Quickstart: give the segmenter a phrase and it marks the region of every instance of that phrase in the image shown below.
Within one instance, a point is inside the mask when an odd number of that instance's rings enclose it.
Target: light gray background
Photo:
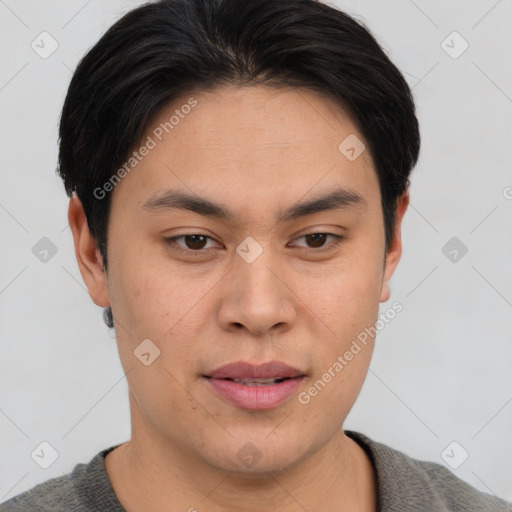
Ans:
[[[397,299],[405,309],[380,333],[369,373],[360,398],[345,425],[417,458],[445,463],[440,453],[455,440],[470,454],[468,458],[454,473],[479,489],[512,500],[512,199],[511,161],[512,95],[511,1],[360,0],[334,3],[366,23],[406,76],[416,98],[423,139],[421,159],[412,176],[411,204],[403,225],[403,257],[392,282],[392,298],[383,311]],[[0,444],[0,502],[45,480],[69,472],[77,462],[87,462],[97,451],[130,438],[127,387],[112,334],[102,323],[101,310],[90,300],[79,273],[67,220],[67,200],[62,183],[55,175],[57,152],[57,124],[68,83],[80,57],[121,14],[142,2],[111,0],[80,0],[54,1],[0,0],[1,65],[0,69],[1,147],[0,227],[1,231],[0,300]],[[44,471],[31,458],[31,452],[45,440],[60,453],[56,462]],[[30,46],[41,31],[48,31],[60,46],[49,58],[43,60]],[[455,60],[440,45],[455,30],[469,43],[469,48]],[[32,247],[45,236],[59,248],[57,254],[44,264],[32,252]],[[454,236],[467,246],[469,252],[454,263],[442,253],[443,245]],[[453,54],[462,48],[462,40],[451,37],[445,43]],[[455,449],[451,460],[461,456]]]

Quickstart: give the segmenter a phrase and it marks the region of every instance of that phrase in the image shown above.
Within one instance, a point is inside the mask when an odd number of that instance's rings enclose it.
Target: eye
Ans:
[[[212,247],[207,245],[209,240],[214,241],[210,236],[199,234],[185,234],[168,238],[164,238],[166,242],[179,252],[198,256],[203,255]],[[308,245],[304,246],[298,245],[307,249],[311,249],[315,253],[321,253],[334,248],[338,246],[345,237],[331,233],[316,232],[303,235],[295,240],[304,239]],[[326,245],[325,243],[329,236],[334,240]],[[183,242],[183,245],[179,242]]]
[[[304,247],[313,249],[313,252],[322,252],[332,249],[340,244],[344,238],[343,236],[330,233],[315,232],[313,233],[305,234],[295,240],[305,239],[306,243],[311,243],[312,245],[307,245]],[[334,240],[329,244],[325,245],[325,241],[329,236]]]
[[[199,253],[204,252],[207,244],[207,240],[214,240],[210,237],[205,235],[199,234],[187,234],[183,235],[180,235],[164,239],[170,244],[173,245],[178,245],[177,249],[181,252],[194,253]],[[184,242],[185,246],[178,243],[180,241]]]

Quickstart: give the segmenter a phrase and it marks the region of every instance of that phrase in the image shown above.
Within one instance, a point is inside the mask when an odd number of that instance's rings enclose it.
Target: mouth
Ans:
[[[213,392],[231,404],[239,408],[253,410],[262,410],[274,408],[282,404],[296,394],[306,375],[298,369],[278,361],[273,361],[260,365],[254,365],[243,362],[239,362],[226,365],[214,370],[211,374],[203,376]]]
[[[302,371],[283,362],[277,361],[272,361],[257,365],[241,361],[227,364],[220,367],[211,372],[207,377],[217,379],[226,379],[235,381],[271,383],[276,380],[281,380],[299,377],[305,375]]]
[[[280,383],[291,378],[284,377],[282,378],[255,379],[235,378],[236,379],[227,378],[222,380],[230,381],[247,386],[265,386]]]

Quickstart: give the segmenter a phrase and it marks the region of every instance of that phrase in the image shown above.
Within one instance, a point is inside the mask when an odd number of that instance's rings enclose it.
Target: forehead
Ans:
[[[166,188],[175,188],[205,197],[216,196],[220,201],[246,208],[256,201],[267,202],[273,197],[280,201],[295,202],[310,191],[326,190],[330,187],[343,187],[355,190],[371,201],[379,198],[368,197],[378,191],[378,183],[370,153],[364,149],[364,141],[356,126],[344,110],[329,97],[308,89],[281,89],[256,86],[252,87],[226,87],[183,95],[162,109],[151,122],[139,146],[151,147],[114,189],[112,201],[114,205],[117,196],[127,199],[141,209],[149,197]],[[353,151],[346,154],[347,144],[356,152],[356,159]]]

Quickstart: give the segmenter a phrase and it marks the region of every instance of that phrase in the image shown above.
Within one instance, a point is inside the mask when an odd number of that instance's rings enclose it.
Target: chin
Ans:
[[[277,472],[285,470],[307,455],[304,447],[308,445],[305,440],[295,439],[289,435],[272,437],[271,430],[265,429],[264,433],[252,435],[245,433],[241,435],[235,435],[219,447],[217,452],[213,446],[209,449],[208,458],[211,465],[221,470],[230,472],[253,479],[264,476],[268,477],[268,472]]]

